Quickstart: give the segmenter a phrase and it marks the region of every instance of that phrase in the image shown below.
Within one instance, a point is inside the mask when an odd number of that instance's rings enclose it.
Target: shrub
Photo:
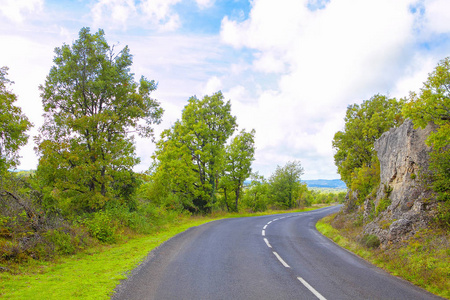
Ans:
[[[361,240],[361,244],[368,248],[377,248],[379,247],[381,242],[380,241],[378,237],[376,235],[368,234],[369,235],[365,235]]]
[[[445,228],[450,228],[450,201],[446,201],[444,202],[440,202],[438,205],[438,213],[436,217],[436,220],[437,224]]]
[[[380,176],[380,166],[378,160],[379,159],[375,159],[371,166],[364,165],[360,168],[355,169],[354,173],[352,175],[352,179],[351,190],[357,192],[357,200],[356,204],[361,205],[366,199],[368,197],[375,193],[377,188],[379,184]]]
[[[74,244],[72,243],[72,239],[71,235],[62,231],[58,230],[49,230],[49,231],[45,233],[46,238],[53,244],[56,252],[63,255],[72,254],[76,252],[76,248]]]
[[[82,222],[86,226],[88,230],[90,235],[95,238],[102,242],[107,243],[114,243],[116,240],[116,236],[117,224],[113,221],[108,212],[104,211],[99,211],[92,214]]]

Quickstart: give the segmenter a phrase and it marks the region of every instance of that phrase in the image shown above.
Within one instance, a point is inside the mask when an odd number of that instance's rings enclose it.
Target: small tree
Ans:
[[[143,137],[153,137],[152,124],[160,122],[163,111],[158,102],[149,96],[156,88],[156,83],[141,76],[139,83],[135,82],[134,77],[130,70],[132,56],[127,46],[118,52],[106,42],[103,29],[92,35],[89,28],[82,28],[79,33],[79,37],[72,46],[66,45],[55,49],[54,65],[50,70],[44,85],[40,86],[42,100],[45,112],[45,121],[37,141],[40,158],[38,170],[39,177],[43,182],[43,186],[51,186],[52,195],[65,202],[71,209],[94,210],[102,208],[108,200],[114,197],[126,200],[133,193],[136,180],[133,177],[132,167],[140,161],[136,156],[132,133],[136,133]]]
[[[231,105],[230,101],[225,102],[223,95],[220,91],[210,96],[206,96],[201,100],[191,97],[182,114],[182,118],[175,123],[171,128],[163,132],[161,140],[157,144],[157,148],[155,156],[155,166],[154,178],[169,178],[164,184],[170,189],[169,193],[176,193],[189,210],[205,212],[210,211],[212,206],[216,204],[216,195],[220,178],[224,172],[225,158],[225,144],[236,129],[236,117],[231,115]]]
[[[272,175],[269,180],[270,188],[270,196],[273,204],[281,206],[284,208],[292,208],[297,206],[297,202],[300,198],[302,190],[306,189],[305,188],[305,184],[300,183],[301,176],[304,172],[302,167],[300,161],[292,161],[294,162],[289,162],[283,167],[277,166],[276,170]]]
[[[400,125],[403,121],[401,110],[403,104],[403,100],[390,99],[382,95],[376,95],[365,101],[360,105],[356,104],[348,106],[345,118],[345,129],[336,133],[333,140],[333,147],[336,151],[334,156],[335,162],[342,180],[346,183],[347,187],[351,187],[353,179],[359,168],[365,167],[371,169],[374,162],[377,162],[374,147],[374,142],[386,131],[393,127]]]
[[[254,142],[255,129],[248,133],[243,130],[240,134],[234,137],[230,145],[226,147],[224,175],[221,179],[222,186],[224,190],[226,206],[229,208],[227,196],[227,190],[234,192],[234,211],[238,211],[238,206],[240,197],[244,182],[251,174],[251,165],[254,158],[255,147]]]
[[[250,209],[254,212],[259,211],[266,211],[269,199],[268,195],[269,185],[263,176],[258,174],[259,173],[255,173],[251,175],[251,181],[250,185],[246,188],[244,193],[243,202],[244,206]]]
[[[33,126],[22,112],[20,108],[13,104],[17,100],[17,96],[8,89],[8,85],[12,83],[7,77],[8,73],[8,68],[3,66],[0,70],[0,176],[9,169],[17,166],[19,160],[18,149],[27,143],[28,137],[29,136],[24,133]]]

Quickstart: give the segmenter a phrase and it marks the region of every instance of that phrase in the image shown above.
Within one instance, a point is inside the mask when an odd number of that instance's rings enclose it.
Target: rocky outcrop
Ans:
[[[431,217],[430,200],[433,196],[431,192],[424,183],[422,174],[427,172],[429,164],[429,154],[432,149],[425,144],[425,140],[432,131],[436,129],[436,125],[430,124],[424,129],[414,129],[412,120],[406,120],[402,125],[386,132],[374,143],[380,163],[380,183],[375,200],[368,200],[365,204],[365,210],[387,207],[384,211],[370,212],[376,216],[374,220],[366,225],[364,229],[364,234],[376,234],[383,245],[398,241],[408,237],[418,229],[426,227]]]

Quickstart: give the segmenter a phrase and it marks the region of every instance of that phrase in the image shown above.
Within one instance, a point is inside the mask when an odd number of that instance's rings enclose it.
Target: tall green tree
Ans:
[[[304,170],[301,165],[300,161],[294,161],[290,162],[287,162],[285,166],[281,167],[279,165],[269,179],[270,188],[269,190],[270,192],[271,202],[284,208],[293,208],[299,204],[297,201],[300,199],[302,191],[306,190],[306,185],[301,183],[301,177],[304,173]]]
[[[251,181],[249,186],[245,190],[243,200],[243,205],[247,208],[251,209],[253,212],[260,211],[265,211],[269,202],[269,185],[266,179],[261,175],[254,173],[250,175]]]
[[[437,131],[431,133],[427,139],[426,143],[434,149],[431,154],[430,169],[432,173],[433,185],[434,190],[438,193],[439,199],[443,202],[441,205],[441,220],[450,228],[450,122],[450,56],[439,62],[433,72],[429,74],[428,78],[419,94],[412,92],[408,101],[403,110],[405,117],[412,119],[415,126],[424,128],[431,122],[439,126]]]
[[[27,117],[22,112],[20,107],[13,105],[17,100],[17,96],[8,89],[9,85],[13,83],[7,78],[8,72],[8,67],[1,67],[0,70],[0,175],[7,171],[10,168],[17,166],[19,159],[18,151],[20,147],[26,144],[29,136],[25,133],[32,126]]]
[[[231,115],[231,105],[230,101],[225,102],[221,91],[200,100],[194,96],[190,98],[182,113],[182,118],[176,122],[172,128],[163,132],[161,140],[157,143],[156,160],[156,167],[154,173],[154,178],[170,178],[169,185],[173,192],[183,199],[183,203],[188,204],[190,210],[209,211],[216,202],[216,194],[220,177],[223,173],[225,162],[225,146],[227,141],[236,129],[236,118]]]
[[[51,186],[52,195],[65,202],[71,209],[94,210],[102,208],[110,198],[127,198],[132,194],[135,184],[132,169],[140,160],[135,154],[133,133],[146,137],[153,137],[152,125],[160,122],[163,111],[158,102],[149,96],[157,87],[155,82],[142,77],[136,82],[130,70],[132,59],[128,46],[116,52],[113,46],[108,45],[103,29],[91,35],[89,28],[82,28],[79,33],[79,38],[71,45],[65,45],[55,49],[54,65],[50,70],[44,85],[40,86],[42,100],[45,112],[45,120],[37,140],[40,157],[38,173],[45,185]]]
[[[347,184],[347,187],[351,187],[353,175],[360,168],[373,168],[374,163],[377,163],[376,156],[374,149],[374,142],[386,131],[393,127],[400,125],[403,121],[401,110],[403,104],[403,100],[390,99],[385,96],[377,94],[365,101],[360,105],[356,104],[350,105],[347,109],[345,120],[345,127],[344,131],[340,131],[335,134],[332,144],[336,152],[334,156],[335,163],[342,180]]]
[[[227,191],[232,191],[234,197],[233,201],[234,211],[238,211],[239,201],[245,180],[251,175],[251,165],[254,158],[255,147],[254,143],[255,129],[248,133],[243,130],[240,134],[233,138],[231,144],[226,147],[225,158],[224,175],[221,179],[221,183],[224,190],[225,200],[227,208],[231,207],[228,203]]]

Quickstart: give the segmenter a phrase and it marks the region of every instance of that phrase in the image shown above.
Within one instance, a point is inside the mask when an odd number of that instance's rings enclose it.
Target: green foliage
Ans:
[[[59,230],[50,230],[45,233],[45,237],[47,237],[49,241],[53,244],[57,253],[64,255],[72,254],[76,252],[76,248],[74,244],[72,244],[72,240],[71,235],[67,233]]]
[[[11,81],[7,79],[8,71],[8,67],[1,67],[0,70],[0,176],[10,168],[16,167],[19,158],[18,153],[19,148],[27,143],[28,137],[25,132],[30,129],[32,125],[26,116],[22,114],[22,112],[20,108],[14,105],[18,97],[7,88]]]
[[[371,168],[376,156],[374,150],[374,142],[386,131],[393,127],[400,125],[403,121],[401,111],[403,104],[403,100],[390,99],[385,96],[378,94],[369,99],[364,101],[361,105],[356,104],[350,105],[347,109],[345,120],[345,129],[336,133],[333,140],[333,148],[337,151],[334,156],[335,162],[342,180],[350,187],[355,174],[359,169],[364,167]]]
[[[81,228],[76,226],[53,211],[47,211],[41,208],[42,194],[33,188],[33,177],[26,177],[20,176],[16,173],[12,172],[4,175],[0,181],[0,263],[7,265],[18,263],[20,264],[31,259],[41,259],[46,260],[51,259],[56,256],[72,254],[84,248],[92,242],[87,233]]]
[[[182,118],[175,123],[170,129],[164,131],[161,136],[161,140],[157,143],[157,149],[154,156],[155,160],[152,177],[153,184],[166,199],[175,193],[177,201],[186,209],[193,212],[197,211],[204,212],[210,211],[217,202],[216,195],[220,178],[224,172],[226,163],[225,158],[226,151],[225,144],[234,132],[236,128],[236,118],[231,115],[231,101],[225,102],[221,91],[210,96],[206,96],[201,100],[191,97],[182,114]],[[244,134],[242,138],[249,140],[248,134]],[[157,201],[163,202],[160,197]]]
[[[80,30],[79,37],[72,46],[66,45],[55,49],[54,65],[50,70],[44,85],[40,86],[42,100],[45,112],[45,121],[36,140],[40,157],[37,175],[43,188],[52,187],[45,193],[57,201],[65,202],[60,206],[67,211],[92,211],[100,209],[112,198],[118,197],[126,201],[134,191],[136,182],[133,177],[132,167],[140,161],[136,156],[131,131],[145,137],[151,137],[153,133],[152,124],[160,122],[162,113],[159,103],[150,97],[150,93],[156,89],[156,83],[141,77],[138,84],[134,79],[130,69],[132,57],[127,46],[118,53],[114,53],[114,47],[110,47],[106,41],[102,29],[92,35],[88,27]]]
[[[386,210],[391,204],[391,199],[387,197],[381,198],[377,206],[376,207],[376,216],[377,216],[382,212]]]
[[[357,200],[356,205],[360,205],[364,202],[366,198],[375,194],[377,189],[380,182],[380,165],[378,159],[375,157],[373,162],[370,166],[364,165],[360,168],[356,168],[352,175],[351,191],[357,191]]]
[[[433,122],[438,125],[446,125],[444,129],[446,132],[450,118],[450,57],[447,57],[439,62],[437,66],[433,72],[429,74],[428,78],[420,92],[419,95],[411,91],[409,100],[403,108],[403,112],[406,117],[412,119],[415,125],[424,128],[429,122]],[[440,130],[436,133],[438,138],[433,145],[435,148],[439,149],[446,145],[445,138],[446,135],[439,135]]]
[[[290,208],[297,207],[301,205],[299,202],[302,193],[307,190],[306,185],[300,182],[300,178],[304,171],[301,165],[300,161],[292,161],[294,162],[289,162],[283,167],[277,166],[276,170],[269,179],[270,189],[269,187],[270,202],[276,206],[284,208]]]
[[[450,201],[446,201],[438,204],[438,213],[435,221],[440,225],[447,228],[450,228]]]
[[[370,248],[377,248],[380,246],[380,242],[379,238],[375,235],[374,235],[368,234],[370,235],[364,235],[361,240],[361,242],[365,247]]]
[[[233,211],[238,211],[239,201],[244,182],[251,174],[251,164],[254,159],[255,146],[254,143],[255,129],[248,133],[243,130],[240,134],[234,137],[230,145],[227,146],[225,150],[224,169],[224,174],[219,181],[224,191],[224,201],[229,212],[231,207]],[[233,204],[228,202],[227,191],[233,191]]]
[[[113,219],[108,211],[99,211],[93,213],[85,218],[82,222],[88,229],[90,235],[95,238],[102,242],[107,243],[114,243],[117,238],[116,232],[118,227],[116,221]]]
[[[433,190],[438,194],[438,200],[447,203],[450,201],[450,151],[449,147],[450,143],[450,56],[439,62],[437,66],[433,72],[429,74],[428,78],[419,94],[412,92],[410,95],[409,102],[404,106],[403,111],[405,117],[412,119],[415,126],[423,128],[431,122],[439,126],[438,130],[431,133],[425,142],[433,148],[430,158],[430,167]],[[448,220],[450,219],[450,214],[447,208],[449,204],[441,204],[439,214],[440,225],[449,226]]]
[[[380,199],[375,211],[375,216],[377,216],[382,212],[386,210],[391,204],[392,203],[390,197],[390,195],[393,190],[393,189],[390,185],[386,184],[384,184],[384,197]]]
[[[255,173],[251,175],[251,181],[250,185],[246,187],[242,201],[242,206],[249,209],[253,212],[257,212],[266,211],[268,207],[269,199],[269,186],[267,182],[264,178],[265,177],[258,174],[259,173]]]

